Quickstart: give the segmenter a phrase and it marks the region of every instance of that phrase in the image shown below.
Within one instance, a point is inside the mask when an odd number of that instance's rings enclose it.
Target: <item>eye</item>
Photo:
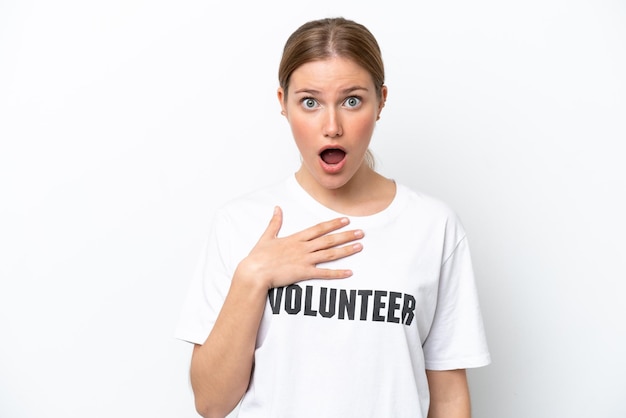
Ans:
[[[306,97],[301,100],[301,102],[302,106],[306,109],[313,109],[317,107],[318,105],[318,103],[316,99],[310,97]]]
[[[361,103],[361,98],[360,98],[356,96],[350,96],[352,97],[348,97],[344,102],[345,105],[349,108],[353,108],[358,107]]]

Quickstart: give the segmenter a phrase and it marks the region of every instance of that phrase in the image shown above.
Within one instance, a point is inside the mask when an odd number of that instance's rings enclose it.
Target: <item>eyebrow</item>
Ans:
[[[343,94],[349,94],[355,91],[362,90],[367,91],[369,90],[365,87],[358,86],[354,86],[345,89],[340,92]],[[309,94],[319,94],[320,92],[319,90],[304,88],[303,89],[299,89],[293,92],[296,94],[300,94],[302,93]]]

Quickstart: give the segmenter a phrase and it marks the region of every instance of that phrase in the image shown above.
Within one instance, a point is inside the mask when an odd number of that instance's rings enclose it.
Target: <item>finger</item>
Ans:
[[[312,251],[317,251],[331,248],[357,240],[362,239],[365,233],[361,230],[351,230],[343,232],[332,234],[328,234],[317,238],[311,242],[311,247]]]
[[[363,247],[361,243],[358,242],[353,244],[321,250],[315,252],[310,255],[310,259],[314,265],[318,264],[332,261],[347,257],[362,251]]]
[[[276,238],[282,226],[282,222],[283,218],[282,210],[279,206],[275,206],[273,214],[268,225],[261,238],[271,239]]]
[[[301,236],[304,241],[309,241],[344,227],[350,223],[349,219],[345,217],[342,217],[320,223],[306,229],[297,234]]]
[[[347,278],[352,276],[353,274],[352,270],[346,269],[326,269],[316,268],[313,272],[312,278],[319,279],[342,279]]]

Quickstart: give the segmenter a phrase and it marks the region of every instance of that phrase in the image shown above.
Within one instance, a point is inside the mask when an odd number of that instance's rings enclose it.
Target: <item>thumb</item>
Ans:
[[[266,239],[271,239],[276,238],[281,228],[282,224],[283,215],[282,210],[279,206],[275,206],[273,214],[271,219],[262,237]]]

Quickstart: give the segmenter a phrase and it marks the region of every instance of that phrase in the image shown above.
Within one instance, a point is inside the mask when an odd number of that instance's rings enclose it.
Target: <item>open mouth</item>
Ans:
[[[345,158],[346,152],[340,149],[330,148],[326,149],[320,153],[320,157],[326,164],[333,165],[339,163]]]

